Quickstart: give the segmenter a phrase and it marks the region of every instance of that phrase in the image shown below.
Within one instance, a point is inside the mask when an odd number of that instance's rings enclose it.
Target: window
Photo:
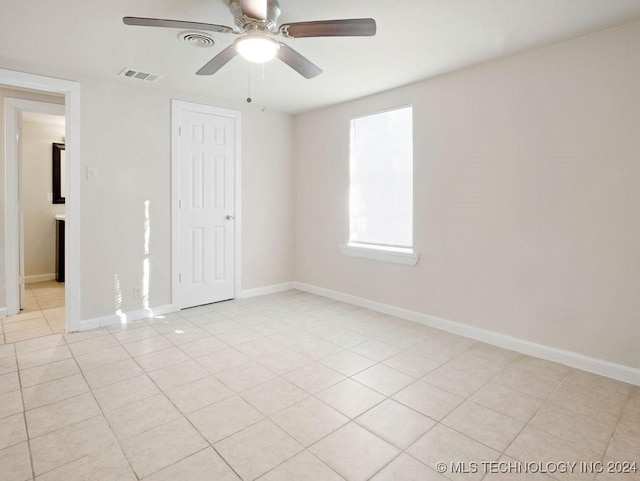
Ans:
[[[351,119],[350,137],[350,231],[349,244],[343,247],[343,253],[387,260],[404,259],[403,263],[415,264],[418,258],[413,253],[413,122],[412,107],[411,106]],[[370,255],[375,249],[380,255]],[[404,262],[414,258],[414,262]]]

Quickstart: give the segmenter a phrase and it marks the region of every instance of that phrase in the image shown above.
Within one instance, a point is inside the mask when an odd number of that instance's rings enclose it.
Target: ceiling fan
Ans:
[[[368,18],[312,21],[300,22],[277,25],[281,11],[277,0],[230,0],[229,8],[234,18],[237,30],[227,26],[197,22],[136,17],[124,17],[123,22],[128,25],[191,29],[240,35],[234,43],[223,50],[195,73],[199,75],[211,75],[215,73],[238,54],[250,61],[262,63],[276,57],[307,79],[320,75],[323,71],[308,59],[286,44],[273,38],[279,35],[290,38],[361,36],[373,36],[376,32],[376,23],[374,19]]]

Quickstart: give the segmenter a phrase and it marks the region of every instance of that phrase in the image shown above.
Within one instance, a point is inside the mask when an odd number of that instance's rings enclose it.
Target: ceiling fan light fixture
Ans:
[[[321,69],[286,43],[280,42],[271,37],[280,36],[287,38],[354,37],[375,36],[377,28],[374,18],[361,18],[307,21],[279,24],[280,9],[278,0],[225,0],[234,18],[236,29],[229,26],[200,22],[141,17],[122,17],[125,25],[193,30],[188,41],[193,45],[203,46],[215,42],[209,37],[201,38],[201,32],[212,32],[238,35],[237,40],[224,48],[195,73],[198,75],[214,75],[238,54],[248,61],[256,63],[266,63],[275,57],[307,79],[315,78],[322,73]]]
[[[280,47],[279,42],[264,35],[247,35],[235,41],[235,49],[242,57],[251,62],[258,63],[264,63],[269,61],[275,57]]]

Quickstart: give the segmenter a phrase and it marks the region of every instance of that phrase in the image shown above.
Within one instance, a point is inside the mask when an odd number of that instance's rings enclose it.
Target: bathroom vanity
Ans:
[[[63,214],[55,214],[56,228],[56,280],[59,282],[64,282],[65,278],[65,224],[66,216]]]

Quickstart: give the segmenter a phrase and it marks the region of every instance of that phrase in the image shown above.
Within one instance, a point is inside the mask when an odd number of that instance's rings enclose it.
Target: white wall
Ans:
[[[291,116],[276,112],[262,112],[259,107],[236,104],[182,92],[166,90],[159,85],[127,79],[105,81],[82,79],[82,127],[81,162],[83,173],[87,167],[97,168],[97,180],[82,180],[81,218],[82,268],[82,320],[114,314],[117,309],[127,312],[142,309],[142,300],[133,300],[133,287],[142,285],[144,250],[144,202],[150,201],[150,263],[149,306],[154,307],[170,304],[171,266],[170,142],[171,98],[242,110],[242,234],[243,246],[242,289],[292,281],[293,275],[290,247],[292,243],[291,134]]]
[[[291,139],[292,120],[291,115],[261,110],[259,106],[230,102],[163,88],[161,83],[153,84],[127,79],[100,80],[82,77],[73,79],[81,83],[81,170],[85,173],[87,167],[96,167],[98,174],[97,180],[88,180],[84,174],[81,185],[81,320],[113,315],[119,308],[124,312],[142,309],[142,300],[133,300],[133,287],[142,284],[144,228],[144,202],[150,201],[150,281],[149,306],[154,307],[170,304],[171,267],[170,142],[170,102],[175,99],[242,110],[242,162],[243,256],[242,279],[243,289],[293,281],[293,260],[291,254],[293,226],[291,175],[292,170]],[[0,307],[5,305],[4,261],[0,273]],[[44,75],[50,74],[33,67],[28,70]],[[4,254],[4,232],[2,232],[0,248]],[[0,170],[5,170],[3,158]]]
[[[55,275],[56,239],[56,222],[54,218],[54,214],[64,214],[65,210],[64,204],[53,204],[46,196],[52,193],[52,143],[61,143],[65,132],[65,126],[61,124],[23,121],[21,126],[22,130],[21,144],[22,148],[23,198],[25,269],[25,276]]]
[[[295,118],[296,280],[629,366],[640,367],[640,295],[640,157],[640,22],[474,67],[367,98],[300,115]],[[337,247],[348,240],[348,189],[349,121],[350,117],[410,103],[414,105],[415,153],[415,241],[421,259],[416,268],[342,256]]]
[[[293,222],[293,171],[292,144],[293,119],[290,115],[273,112],[257,113],[251,115],[244,114],[243,156],[246,160],[243,166],[243,211],[242,236],[243,288],[247,289],[273,285],[293,280],[294,249]]]

